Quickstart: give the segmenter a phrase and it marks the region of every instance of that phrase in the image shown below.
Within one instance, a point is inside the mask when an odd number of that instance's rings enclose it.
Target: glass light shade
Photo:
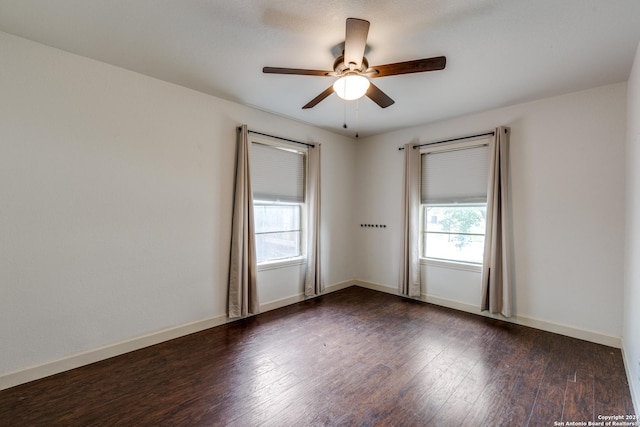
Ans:
[[[353,74],[340,77],[333,85],[334,90],[339,97],[346,100],[355,100],[360,98],[365,95],[370,85],[369,81],[366,77]]]

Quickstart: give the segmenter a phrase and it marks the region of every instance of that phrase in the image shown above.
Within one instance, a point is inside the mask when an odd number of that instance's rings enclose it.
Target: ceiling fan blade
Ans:
[[[315,70],[301,69],[288,68],[272,67],[263,67],[263,73],[280,74],[306,75],[315,76],[334,76],[336,73],[332,71]]]
[[[432,71],[441,70],[445,68],[446,64],[446,57],[442,56],[438,57],[428,58],[390,64],[374,66],[369,69],[375,71],[369,75],[371,78],[375,78],[389,76],[412,73]]]
[[[345,65],[349,66],[351,63],[355,64],[355,69],[361,68],[362,60],[364,55],[370,23],[368,21],[354,18],[348,18],[346,21],[346,33],[345,38],[344,61]]]
[[[327,88],[327,89],[317,96],[312,100],[302,107],[302,109],[307,109],[311,108],[315,106],[334,92],[333,85]]]
[[[366,93],[366,97],[367,96],[382,108],[388,107],[396,102],[392,99],[376,86],[372,83],[371,83]]]

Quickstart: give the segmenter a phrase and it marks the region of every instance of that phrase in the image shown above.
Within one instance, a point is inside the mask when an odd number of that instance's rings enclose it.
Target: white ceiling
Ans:
[[[0,0],[0,30],[180,85],[305,122],[353,137],[357,126],[361,137],[483,110],[627,80],[640,35],[640,0],[311,0]],[[385,110],[365,98],[358,102],[358,123],[356,123],[356,102],[345,103],[334,94],[312,109],[302,111],[301,107],[333,83],[333,78],[262,74],[262,66],[271,66],[331,70],[339,44],[344,41],[345,21],[349,16],[371,21],[367,57],[371,66],[442,55],[448,57],[446,70],[380,78],[374,83],[397,102]],[[345,113],[349,129],[343,129]]]

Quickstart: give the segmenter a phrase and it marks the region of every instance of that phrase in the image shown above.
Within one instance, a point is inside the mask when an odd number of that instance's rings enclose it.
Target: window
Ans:
[[[421,253],[422,257],[446,261],[481,264],[483,258],[486,221],[486,197],[488,174],[489,153],[487,140],[466,142],[422,150],[421,171]]]
[[[424,248],[423,256],[429,258],[474,263],[482,263],[484,247],[486,208],[486,203],[482,204],[434,205],[424,205],[422,214],[424,219],[422,248]]]
[[[254,200],[256,247],[257,263],[298,257],[302,255],[301,238],[301,219],[302,209],[301,204],[269,202]]]
[[[257,263],[280,261],[303,256],[304,232],[303,228],[306,157],[305,152],[281,143],[260,139],[252,141],[251,153],[252,185],[253,196]]]

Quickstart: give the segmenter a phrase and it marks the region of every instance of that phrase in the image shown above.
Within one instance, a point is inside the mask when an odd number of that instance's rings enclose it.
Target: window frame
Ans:
[[[298,215],[299,228],[295,230],[283,230],[262,232],[254,231],[254,235],[256,238],[256,248],[257,250],[258,235],[282,233],[299,233],[299,240],[298,255],[288,257],[267,259],[267,260],[257,262],[258,265],[264,265],[268,264],[272,265],[277,264],[281,264],[288,261],[304,258],[305,252],[305,233],[303,221],[304,217],[304,202],[283,202],[254,199],[253,204],[255,218],[256,207],[261,206],[294,206],[299,208]]]
[[[424,215],[428,206],[435,206],[439,204],[422,203],[421,200],[419,215],[419,261],[421,265],[427,265],[450,268],[467,271],[482,272],[482,260],[480,263],[429,257],[426,256],[425,221]],[[491,144],[491,139],[485,136],[476,139],[430,146],[420,147],[420,156],[431,153],[439,153],[449,151],[471,149],[476,147],[487,146]],[[486,207],[487,201],[483,202],[465,203],[460,203],[459,206],[472,205],[483,205]],[[443,206],[451,206],[455,203],[448,203],[439,205]],[[485,239],[486,237],[486,226],[485,228]]]
[[[436,232],[430,232],[426,230],[426,225],[427,218],[425,218],[427,210],[431,207],[484,207],[486,211],[486,203],[478,202],[472,203],[461,203],[457,204],[453,203],[443,204],[420,204],[420,243],[419,247],[420,253],[420,259],[426,261],[430,264],[443,266],[444,265],[449,265],[473,267],[482,267],[482,261],[477,262],[460,260],[448,258],[430,257],[426,255],[426,249],[427,234]],[[486,239],[486,222],[485,225],[485,233],[461,233],[453,232],[449,233],[445,232],[439,232],[436,234],[461,235],[481,236]]]
[[[257,262],[257,271],[267,270],[297,265],[301,265],[306,263],[307,255],[307,221],[306,182],[308,170],[308,148],[299,146],[280,140],[259,135],[250,134],[249,139],[251,144],[260,144],[294,152],[300,153],[304,155],[304,175],[305,185],[303,201],[299,202],[284,201],[282,202],[267,201],[258,199],[253,199],[253,213],[255,218],[255,209],[256,205],[272,204],[295,205],[300,206],[300,255],[294,257],[266,260],[261,262]],[[254,238],[259,234],[254,232]],[[257,238],[256,240],[256,250],[257,248]]]

